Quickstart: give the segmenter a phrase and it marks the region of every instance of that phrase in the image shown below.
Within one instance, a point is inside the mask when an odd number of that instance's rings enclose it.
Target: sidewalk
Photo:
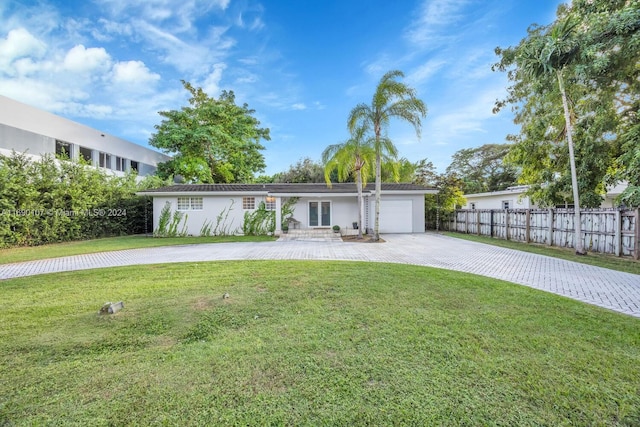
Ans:
[[[640,276],[534,254],[457,239],[433,233],[384,235],[385,243],[346,243],[339,241],[306,241],[302,240],[249,243],[204,244],[127,250],[75,256],[29,262],[0,265],[0,279],[6,279],[48,273],[120,266],[165,263],[228,260],[350,260],[410,264],[462,271],[508,281],[564,296],[640,318]]]

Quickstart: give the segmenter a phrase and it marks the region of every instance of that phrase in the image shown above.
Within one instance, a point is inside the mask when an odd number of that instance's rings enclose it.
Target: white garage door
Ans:
[[[380,224],[379,229],[380,233],[410,233],[413,231],[412,222],[412,200],[382,200],[380,208]],[[372,207],[372,212],[375,212],[375,200]]]

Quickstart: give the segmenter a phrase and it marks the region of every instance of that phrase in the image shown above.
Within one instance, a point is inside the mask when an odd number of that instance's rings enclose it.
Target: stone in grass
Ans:
[[[229,293],[224,293],[222,297],[222,299],[229,299],[230,297]]]
[[[124,309],[124,304],[121,300],[120,302],[113,303],[111,302],[107,302],[102,306],[100,310],[100,314],[112,314],[116,313],[122,309],[123,307]]]

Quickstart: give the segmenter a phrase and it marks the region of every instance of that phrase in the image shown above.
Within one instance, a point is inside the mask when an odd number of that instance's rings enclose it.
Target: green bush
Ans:
[[[123,177],[112,176],[99,169],[88,167],[86,163],[57,160],[49,155],[33,161],[23,153],[14,153],[10,156],[0,155],[0,247],[21,246],[30,246],[75,240],[80,240],[148,232],[152,221],[152,207],[150,199],[134,195],[136,191],[164,184],[150,178],[137,183],[136,174],[128,174]]]
[[[261,202],[256,210],[252,212],[245,212],[243,226],[243,231],[244,235],[266,235],[275,232],[275,211],[267,210],[264,202]]]

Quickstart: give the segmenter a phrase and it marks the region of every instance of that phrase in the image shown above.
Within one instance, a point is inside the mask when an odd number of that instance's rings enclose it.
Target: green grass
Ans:
[[[263,236],[230,236],[196,237],[154,238],[137,234],[136,236],[128,236],[79,241],[33,247],[20,247],[4,249],[0,249],[0,264],[19,262],[99,252],[175,245],[247,241],[251,242],[260,241],[272,241],[275,237]]]
[[[635,274],[640,274],[640,262],[627,257],[625,258],[595,253],[589,253],[583,256],[576,255],[574,250],[570,248],[565,248],[553,247],[537,244],[528,244],[483,236],[479,236],[471,234],[448,232],[444,232],[445,235],[466,240],[498,246],[562,259],[630,273]]]
[[[309,425],[520,425],[612,425],[640,425],[640,320],[525,287],[462,273],[414,266],[353,262],[289,261],[238,261],[139,266],[46,275],[0,281],[0,425]],[[114,315],[97,315],[104,301],[125,301],[125,309]]]

